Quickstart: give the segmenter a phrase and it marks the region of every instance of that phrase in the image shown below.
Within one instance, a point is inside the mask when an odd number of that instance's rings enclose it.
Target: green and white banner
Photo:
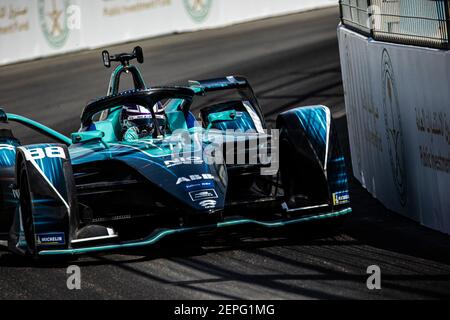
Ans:
[[[328,6],[337,5],[338,0],[184,0],[1,0],[0,5],[0,65],[79,50],[98,47],[171,33],[219,27],[241,22]]]
[[[2,0],[0,3],[0,64],[3,64],[61,53],[64,53],[85,45],[82,41],[82,33],[79,27],[80,8],[76,1],[66,0]]]

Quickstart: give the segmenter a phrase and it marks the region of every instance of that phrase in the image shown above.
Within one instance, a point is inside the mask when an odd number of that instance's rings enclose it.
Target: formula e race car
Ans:
[[[329,109],[324,106],[300,107],[281,113],[276,119],[276,128],[268,131],[260,106],[250,85],[244,77],[237,76],[201,81],[192,81],[185,86],[147,87],[138,68],[129,62],[134,59],[143,62],[142,48],[136,47],[133,52],[115,55],[103,52],[103,63],[108,68],[114,60],[119,66],[112,72],[107,96],[90,102],[82,112],[80,129],[69,138],[54,130],[22,116],[0,110],[0,125],[4,127],[10,122],[19,123],[51,138],[51,142],[23,146],[8,127],[0,129],[0,233],[3,243],[13,252],[29,256],[72,255],[146,246],[174,234],[204,235],[239,225],[273,228],[289,226],[308,221],[336,218],[351,213],[345,164]],[[131,74],[135,89],[119,92],[119,82],[123,73]]]

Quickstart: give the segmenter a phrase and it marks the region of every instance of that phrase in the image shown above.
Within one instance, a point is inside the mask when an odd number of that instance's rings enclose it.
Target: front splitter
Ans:
[[[255,219],[237,219],[226,221],[211,225],[173,229],[168,229],[157,232],[144,239],[139,241],[116,244],[72,249],[56,250],[44,250],[39,252],[39,256],[64,255],[75,255],[100,252],[104,252],[116,250],[149,246],[154,244],[166,237],[173,235],[198,231],[213,228],[223,228],[241,225],[256,225],[268,228],[277,228],[295,224],[317,220],[329,219],[349,214],[352,210],[350,207],[339,211],[306,216],[297,219],[279,220],[270,222],[254,220]]]

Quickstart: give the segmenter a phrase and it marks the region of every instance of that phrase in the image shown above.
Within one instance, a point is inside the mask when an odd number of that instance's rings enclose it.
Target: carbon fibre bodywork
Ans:
[[[121,65],[113,72],[107,96],[89,103],[82,113],[80,130],[70,139],[43,125],[17,115],[0,113],[3,122],[16,121],[56,139],[59,143],[31,145],[22,145],[9,133],[0,139],[0,195],[1,199],[0,230],[12,251],[22,254],[43,255],[68,255],[150,245],[169,235],[188,232],[203,233],[238,225],[255,225],[268,228],[285,226],[307,221],[333,218],[350,213],[347,179],[345,165],[328,107],[321,106],[296,108],[280,114],[277,120],[277,133],[268,132],[260,106],[247,80],[237,76],[192,82],[186,87],[147,88],[137,68],[133,66]],[[167,125],[163,132],[157,126],[152,134],[132,141],[124,140],[119,121],[122,105],[130,102],[148,107],[154,116],[153,105],[164,102]],[[240,98],[201,106],[201,119],[194,119],[190,109],[194,101],[210,93],[233,89],[238,92]],[[135,79],[136,89],[118,93],[118,78],[128,68]],[[210,160],[211,154],[222,153],[223,162]],[[269,161],[263,161],[260,156],[262,149]],[[250,158],[256,149],[258,157]],[[247,159],[242,163],[235,159]]]

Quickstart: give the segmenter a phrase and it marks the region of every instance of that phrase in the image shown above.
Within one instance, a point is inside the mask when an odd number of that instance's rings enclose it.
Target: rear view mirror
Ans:
[[[102,53],[102,55],[103,63],[106,68],[110,68],[111,66],[110,54],[109,53],[107,50],[104,50]]]
[[[235,110],[229,110],[225,111],[208,114],[208,126],[206,130],[206,134],[208,135],[209,131],[212,127],[214,123],[218,122],[229,121],[233,121],[242,116],[242,112],[238,112]]]
[[[73,133],[72,136],[72,141],[74,144],[77,143],[83,143],[96,140],[101,140],[105,135],[104,131],[95,130],[94,131],[90,131]]]
[[[227,121],[233,121],[237,118],[241,116],[241,113],[237,112],[235,111],[237,110],[227,110],[227,111],[212,113],[208,115],[208,121],[210,125],[216,122]]]
[[[106,50],[102,51],[102,57],[103,63],[106,68],[110,68],[111,66],[111,62],[119,62],[124,66],[129,66],[129,62],[134,59],[136,59],[141,65],[144,61],[143,50],[141,47],[137,46],[138,47],[135,47],[132,53],[123,53],[115,55],[110,55],[110,53]]]
[[[136,58],[138,62],[138,63],[142,64],[144,61],[143,53],[143,49],[139,46],[135,47],[133,51],[134,55]]]

